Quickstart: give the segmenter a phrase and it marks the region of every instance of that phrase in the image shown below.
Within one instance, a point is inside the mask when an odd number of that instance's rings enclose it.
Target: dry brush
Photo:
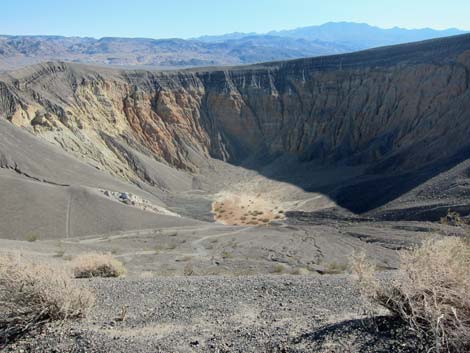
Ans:
[[[356,256],[353,262],[353,272],[356,274],[359,286],[363,294],[373,301],[387,308],[407,323],[430,345],[430,349],[436,352],[470,352],[470,243],[468,239],[456,237],[448,237],[426,241],[418,248],[402,253],[399,275],[389,283],[380,283],[374,273],[374,267],[366,260],[364,255]]]

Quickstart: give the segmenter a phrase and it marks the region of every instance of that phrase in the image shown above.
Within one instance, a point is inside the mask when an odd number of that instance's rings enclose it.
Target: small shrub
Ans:
[[[282,273],[286,270],[286,267],[282,264],[276,264],[273,268],[273,273],[281,274]]]
[[[407,323],[427,342],[433,347],[435,352],[470,352],[470,244],[467,238],[447,237],[443,239],[427,241],[421,247],[402,254],[399,277],[386,286],[379,285],[377,280],[367,273],[368,265],[352,266],[358,271],[358,283],[368,298],[388,309]],[[366,269],[366,274],[361,273],[361,268]]]
[[[88,254],[80,255],[73,260],[72,266],[74,274],[76,278],[106,277],[118,277],[125,274],[126,270],[121,262],[113,257],[111,254],[102,254],[92,253]]]
[[[72,261],[73,257],[70,255],[63,255],[62,258],[64,261]]]
[[[356,281],[359,285],[359,289],[363,295],[368,296],[372,296],[378,289],[378,283],[375,277],[376,266],[369,261],[366,256],[365,252],[358,253],[354,253],[352,257],[351,266],[351,271]]]
[[[119,314],[115,319],[116,321],[121,322],[125,321],[126,317],[127,317],[128,307],[126,306],[122,306]]]
[[[341,264],[334,261],[332,262],[327,264],[327,265],[324,272],[326,274],[338,274],[342,273],[347,270],[347,265],[345,264]]]
[[[26,240],[29,242],[34,242],[38,240],[39,238],[39,236],[34,234],[30,235],[28,235]]]
[[[55,252],[54,257],[61,258],[63,258],[65,254],[65,249],[62,242],[59,242],[57,248]]]
[[[94,297],[91,292],[76,285],[71,279],[71,274],[61,268],[57,268],[41,263],[34,263],[19,256],[8,256],[2,255],[0,259],[0,345],[39,327],[50,321],[82,317],[86,315],[94,302]]]
[[[230,259],[234,257],[234,255],[232,253],[225,251],[223,252],[222,253],[222,258],[225,259]]]
[[[301,273],[301,269],[299,268],[294,268],[291,272],[292,275],[300,275]]]
[[[448,208],[447,215],[443,217],[441,217],[440,222],[441,224],[455,226],[461,226],[465,224],[462,219],[459,213],[454,211],[450,211],[452,210]]]
[[[194,270],[192,264],[188,263],[189,264],[186,264],[183,270],[184,277],[185,276],[190,276],[194,275]]]
[[[305,276],[310,275],[310,270],[309,272],[308,268],[298,267],[293,269],[292,268],[291,274],[294,275]]]

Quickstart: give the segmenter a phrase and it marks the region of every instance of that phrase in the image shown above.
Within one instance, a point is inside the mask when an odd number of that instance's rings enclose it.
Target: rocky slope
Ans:
[[[96,289],[98,300],[95,311],[89,320],[50,326],[5,348],[4,353],[23,352],[123,352],[165,352],[192,353],[241,352],[298,353],[319,352],[323,353],[340,352],[392,352],[397,353],[426,352],[421,343],[413,333],[394,318],[386,316],[372,318],[363,316],[364,307],[371,310],[370,305],[365,304],[349,278],[345,275],[317,277],[259,276],[234,278],[226,277],[190,277],[100,281],[96,279],[86,283]],[[125,320],[118,319],[121,308],[127,308]],[[383,315],[383,310],[373,310]]]
[[[443,168],[448,169],[468,156],[468,146],[470,99],[469,81],[470,57],[470,35],[452,37],[344,55],[231,68],[160,72],[142,71],[123,71],[52,62],[28,68],[0,77],[0,114],[14,124],[28,129],[97,167],[134,182],[156,183],[143,166],[145,160],[155,158],[173,167],[197,173],[202,160],[209,156],[253,168],[264,173],[263,166],[277,156],[289,154],[304,162],[312,161],[321,166],[358,166],[362,178],[389,178],[391,183],[397,183],[397,176],[420,173],[427,180]],[[335,197],[346,206],[355,209],[347,203],[356,195],[355,186],[339,193],[330,186],[319,190]],[[364,211],[384,203],[376,196],[354,211]],[[316,188],[307,175],[298,184],[306,189]],[[403,192],[411,189],[423,181],[416,179]],[[388,201],[387,195],[381,194],[382,199]]]

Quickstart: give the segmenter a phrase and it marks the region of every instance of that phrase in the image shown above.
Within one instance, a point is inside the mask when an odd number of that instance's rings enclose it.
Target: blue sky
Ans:
[[[410,28],[430,27],[440,29],[452,27],[470,30],[470,0],[320,0],[192,0],[16,0],[0,0],[0,34],[40,34],[101,37],[108,36],[166,38],[177,37],[186,38],[209,34],[220,34],[238,31],[243,32],[266,32],[271,30],[288,29],[334,21],[345,21],[364,22],[374,25],[387,28],[395,26]]]

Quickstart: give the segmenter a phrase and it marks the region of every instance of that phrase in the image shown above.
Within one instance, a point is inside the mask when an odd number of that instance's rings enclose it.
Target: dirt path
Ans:
[[[72,198],[72,193],[71,193],[68,199],[66,213],[66,231],[65,236],[67,240],[70,236],[71,222],[71,216]]]
[[[203,242],[208,240],[213,239],[239,234],[251,228],[252,227],[245,227],[231,231],[202,237],[191,242],[191,246],[192,252],[183,252],[175,251],[174,254],[180,256],[189,256],[193,257],[195,256],[205,258],[209,257],[209,254],[206,248],[203,246]],[[124,253],[114,256],[117,258],[123,258],[131,256],[147,255],[151,255],[155,254],[155,250],[143,250],[141,251],[137,251]],[[201,230],[206,229],[209,227],[198,229]]]
[[[217,226],[209,224],[210,225],[194,226],[195,225],[178,227],[160,228],[155,228],[135,230],[123,232],[119,232],[118,234],[107,234],[97,235],[89,237],[79,238],[75,238],[64,243],[79,244],[93,244],[102,242],[106,242],[110,240],[116,240],[121,239],[138,237],[151,235],[157,232],[189,231],[203,231],[213,229]]]
[[[218,234],[203,237],[192,242],[191,246],[195,254],[202,257],[206,257],[208,256],[208,252],[206,248],[204,247],[202,243],[207,240],[219,238],[227,236],[232,236],[236,234],[239,234],[251,228],[252,227],[245,227],[229,232]]]

